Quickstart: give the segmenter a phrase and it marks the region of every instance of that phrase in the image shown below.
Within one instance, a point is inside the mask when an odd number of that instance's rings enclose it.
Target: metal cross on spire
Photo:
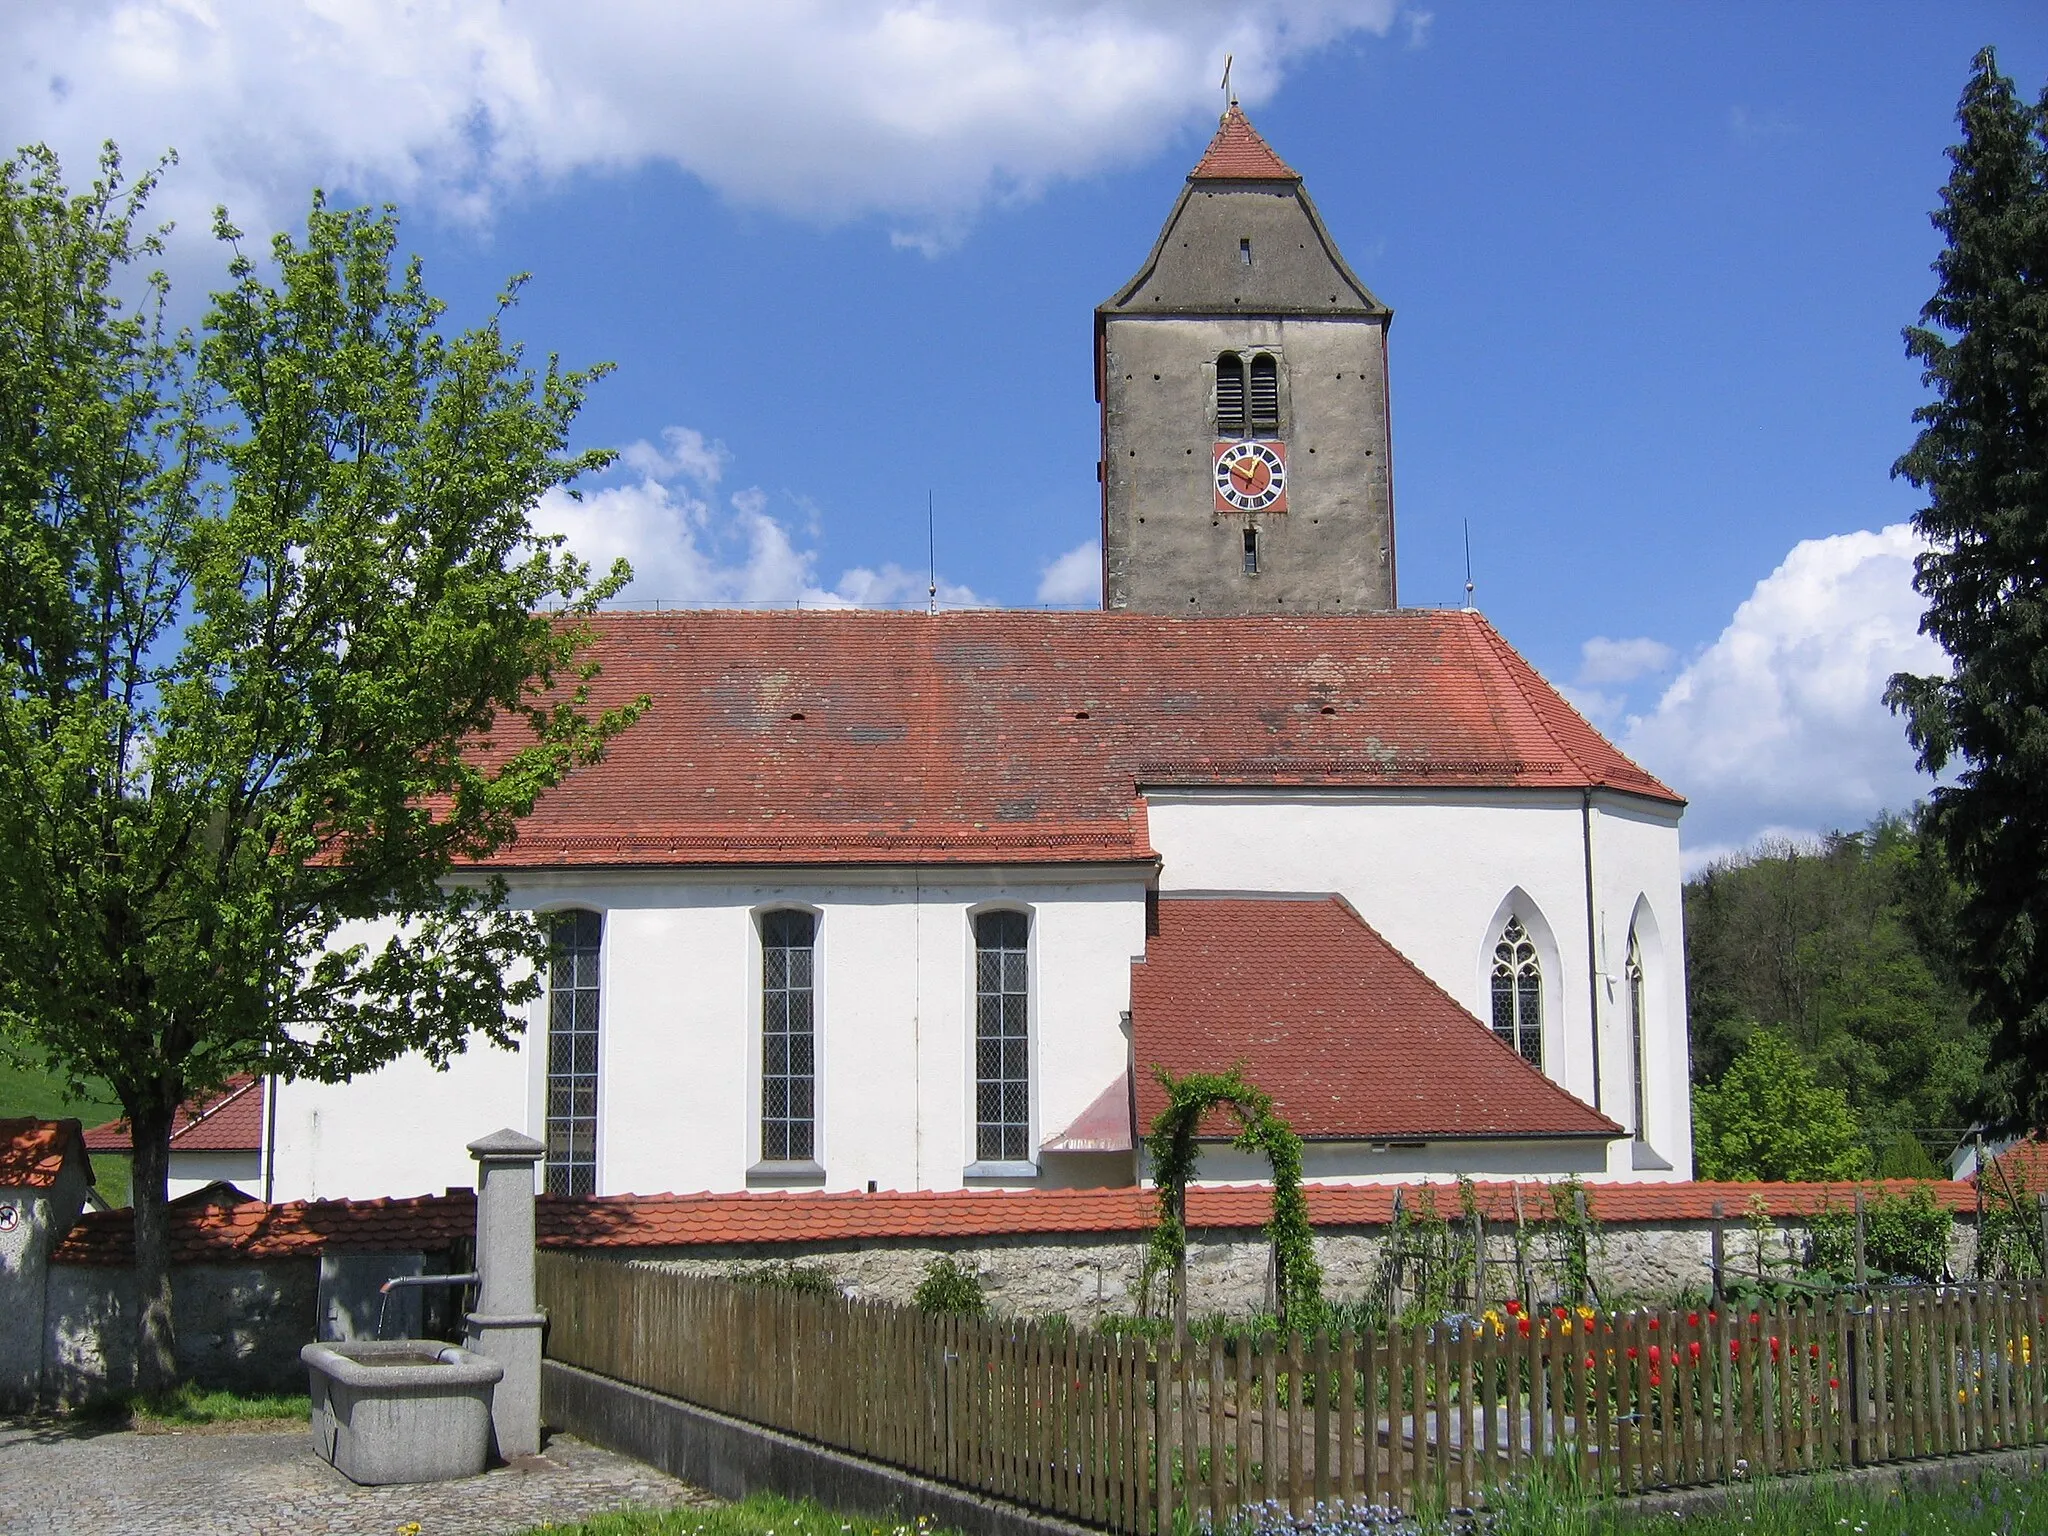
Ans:
[[[1226,55],[1226,60],[1220,87],[1226,98],[1226,109],[1237,104],[1237,99],[1231,84],[1231,77],[1234,55]]]

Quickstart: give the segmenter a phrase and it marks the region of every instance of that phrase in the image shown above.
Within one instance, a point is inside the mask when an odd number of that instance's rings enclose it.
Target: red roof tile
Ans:
[[[1302,899],[1172,898],[1159,901],[1158,931],[1132,969],[1132,1018],[1140,1126],[1149,1126],[1167,1103],[1153,1066],[1180,1075],[1243,1064],[1248,1079],[1269,1094],[1297,1133],[1309,1139],[1375,1140],[1422,1137],[1616,1137],[1624,1131],[1530,1066],[1394,948],[1340,897]]]
[[[1284,163],[1252,126],[1237,103],[1232,101],[1223,115],[1216,134],[1190,176],[1190,180],[1300,180],[1299,175]]]
[[[93,1178],[78,1119],[44,1120],[29,1118],[0,1119],[0,1188],[48,1188],[57,1182],[68,1154],[75,1150],[82,1161],[87,1182]]]
[[[1150,860],[1139,785],[1201,783],[1616,788],[1671,801],[1677,797],[1593,732],[1476,614],[1440,610],[1313,618],[1183,619],[1118,613],[706,611],[612,613],[593,618],[596,702],[651,698],[650,711],[595,764],[546,796],[494,863],[511,868],[557,865],[1073,862]]]
[[[761,1244],[964,1239],[1034,1234],[1135,1233],[1148,1230],[1156,1214],[1156,1193],[1146,1188],[1085,1190],[844,1193],[783,1192],[605,1197],[586,1201],[544,1197],[537,1203],[538,1242],[547,1248],[624,1250]],[[168,1212],[172,1263],[216,1263],[316,1256],[324,1252],[441,1252],[474,1232],[475,1197],[459,1194],[410,1199],[227,1206],[172,1205]],[[1854,1202],[1851,1184],[1604,1184],[1586,1186],[1590,1214],[1604,1223],[1708,1221],[1719,1203],[1725,1220],[1740,1221],[1758,1201],[1772,1217],[1797,1217]],[[1310,1221],[1322,1227],[1378,1226],[1391,1221],[1397,1186],[1307,1185]],[[57,1263],[123,1266],[132,1262],[132,1212],[122,1210],[86,1214],[54,1253]],[[1198,1188],[1188,1191],[1188,1225],[1209,1230],[1256,1230],[1270,1216],[1270,1189],[1248,1185]],[[1533,1183],[1476,1185],[1479,1206],[1491,1219],[1512,1219],[1517,1190],[1530,1219],[1549,1214],[1550,1186]],[[1429,1198],[1446,1215],[1460,1209],[1456,1185],[1409,1185],[1404,1199]],[[1938,1204],[1953,1211],[1972,1208],[1975,1189],[1965,1183],[1930,1184]],[[1907,1180],[1862,1186],[1899,1194],[1916,1187]]]
[[[264,1096],[259,1078],[244,1074],[231,1078],[226,1086],[214,1094],[189,1100],[179,1107],[171,1134],[170,1145],[173,1152],[200,1151],[260,1151],[263,1145]],[[126,1153],[133,1151],[128,1122],[119,1118],[86,1131],[86,1145],[93,1151]]]
[[[1986,1189],[2011,1189],[2016,1196],[2037,1195],[2048,1191],[2048,1145],[2037,1135],[2031,1135],[2017,1141],[1989,1158],[1995,1170]]]

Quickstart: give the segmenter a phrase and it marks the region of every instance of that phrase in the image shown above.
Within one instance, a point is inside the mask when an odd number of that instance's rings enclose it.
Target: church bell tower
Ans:
[[[1189,615],[1359,612],[1392,608],[1396,602],[1386,351],[1390,312],[1347,267],[1296,173],[1273,152],[1232,100],[1141,271],[1096,311],[1097,393],[1102,409],[1105,606],[1110,610]]]

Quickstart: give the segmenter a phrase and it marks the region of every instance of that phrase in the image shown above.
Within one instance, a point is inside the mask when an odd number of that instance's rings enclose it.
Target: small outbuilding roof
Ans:
[[[0,1188],[49,1188],[59,1181],[67,1158],[76,1153],[89,1184],[93,1176],[79,1119],[45,1120],[32,1118],[0,1119]]]
[[[1264,1091],[1298,1134],[1310,1140],[1615,1138],[1625,1131],[1527,1063],[1360,917],[1342,898],[1172,897],[1159,901],[1157,929],[1132,971],[1132,1021],[1140,1126],[1151,1125],[1168,1103],[1153,1067],[1179,1075],[1242,1065],[1248,1080]]]
[[[260,1078],[245,1074],[234,1077],[218,1092],[190,1099],[179,1107],[169,1139],[172,1152],[215,1151],[260,1151],[263,1145],[264,1096]],[[127,1120],[119,1119],[95,1126],[84,1134],[88,1149],[110,1153],[131,1153],[132,1141]]]

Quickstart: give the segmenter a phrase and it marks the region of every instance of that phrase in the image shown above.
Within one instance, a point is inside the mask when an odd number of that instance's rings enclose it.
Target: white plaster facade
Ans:
[[[1122,1183],[1133,1177],[1129,1157],[1042,1154],[1036,1170],[977,1171],[973,1153],[974,915],[1001,906],[1030,914],[1031,1145],[1057,1134],[1127,1070],[1131,963],[1144,953],[1149,865],[943,869],[556,872],[515,878],[514,900],[530,909],[602,912],[597,1188],[602,1193],[746,1189],[761,1155],[761,913],[793,906],[816,914],[817,1164],[810,1186],[841,1190]],[[1608,1145],[1495,1141],[1386,1146],[1322,1143],[1308,1149],[1310,1178],[1383,1181],[1468,1174],[1678,1180],[1691,1176],[1677,805],[1609,792],[1256,789],[1149,791],[1147,807],[1160,891],[1338,892],[1418,967],[1482,1020],[1489,1016],[1492,945],[1511,910],[1537,939],[1543,971],[1545,1070],[1571,1092],[1633,1129],[1630,1022],[1622,965],[1632,926],[1644,960],[1648,1155],[1627,1137]],[[546,1139],[546,1002],[539,1004],[517,1051],[475,1046],[443,1073],[410,1059],[342,1086],[288,1084],[278,1094],[273,1192],[278,1200],[429,1193],[471,1181],[466,1143],[481,1125],[507,1125]],[[1257,1178],[1263,1170],[1219,1150],[1203,1166],[1211,1180]]]
[[[817,1158],[827,1190],[1101,1183],[1098,1158],[1048,1157],[1035,1177],[976,1176],[973,1152],[974,915],[1001,906],[1030,913],[1032,1145],[1064,1128],[1126,1069],[1130,962],[1144,950],[1145,869],[1094,868],[571,874],[516,880],[513,899],[535,910],[590,909],[606,915],[601,968],[598,1187],[601,1193],[744,1189],[760,1155],[760,913],[798,907],[816,913]],[[470,1182],[467,1144],[481,1124],[503,1124],[546,1136],[545,1002],[517,1052],[475,1047],[443,1073],[410,1059],[344,1085],[289,1084],[279,1092],[275,1176],[276,1199],[426,1193]]]

